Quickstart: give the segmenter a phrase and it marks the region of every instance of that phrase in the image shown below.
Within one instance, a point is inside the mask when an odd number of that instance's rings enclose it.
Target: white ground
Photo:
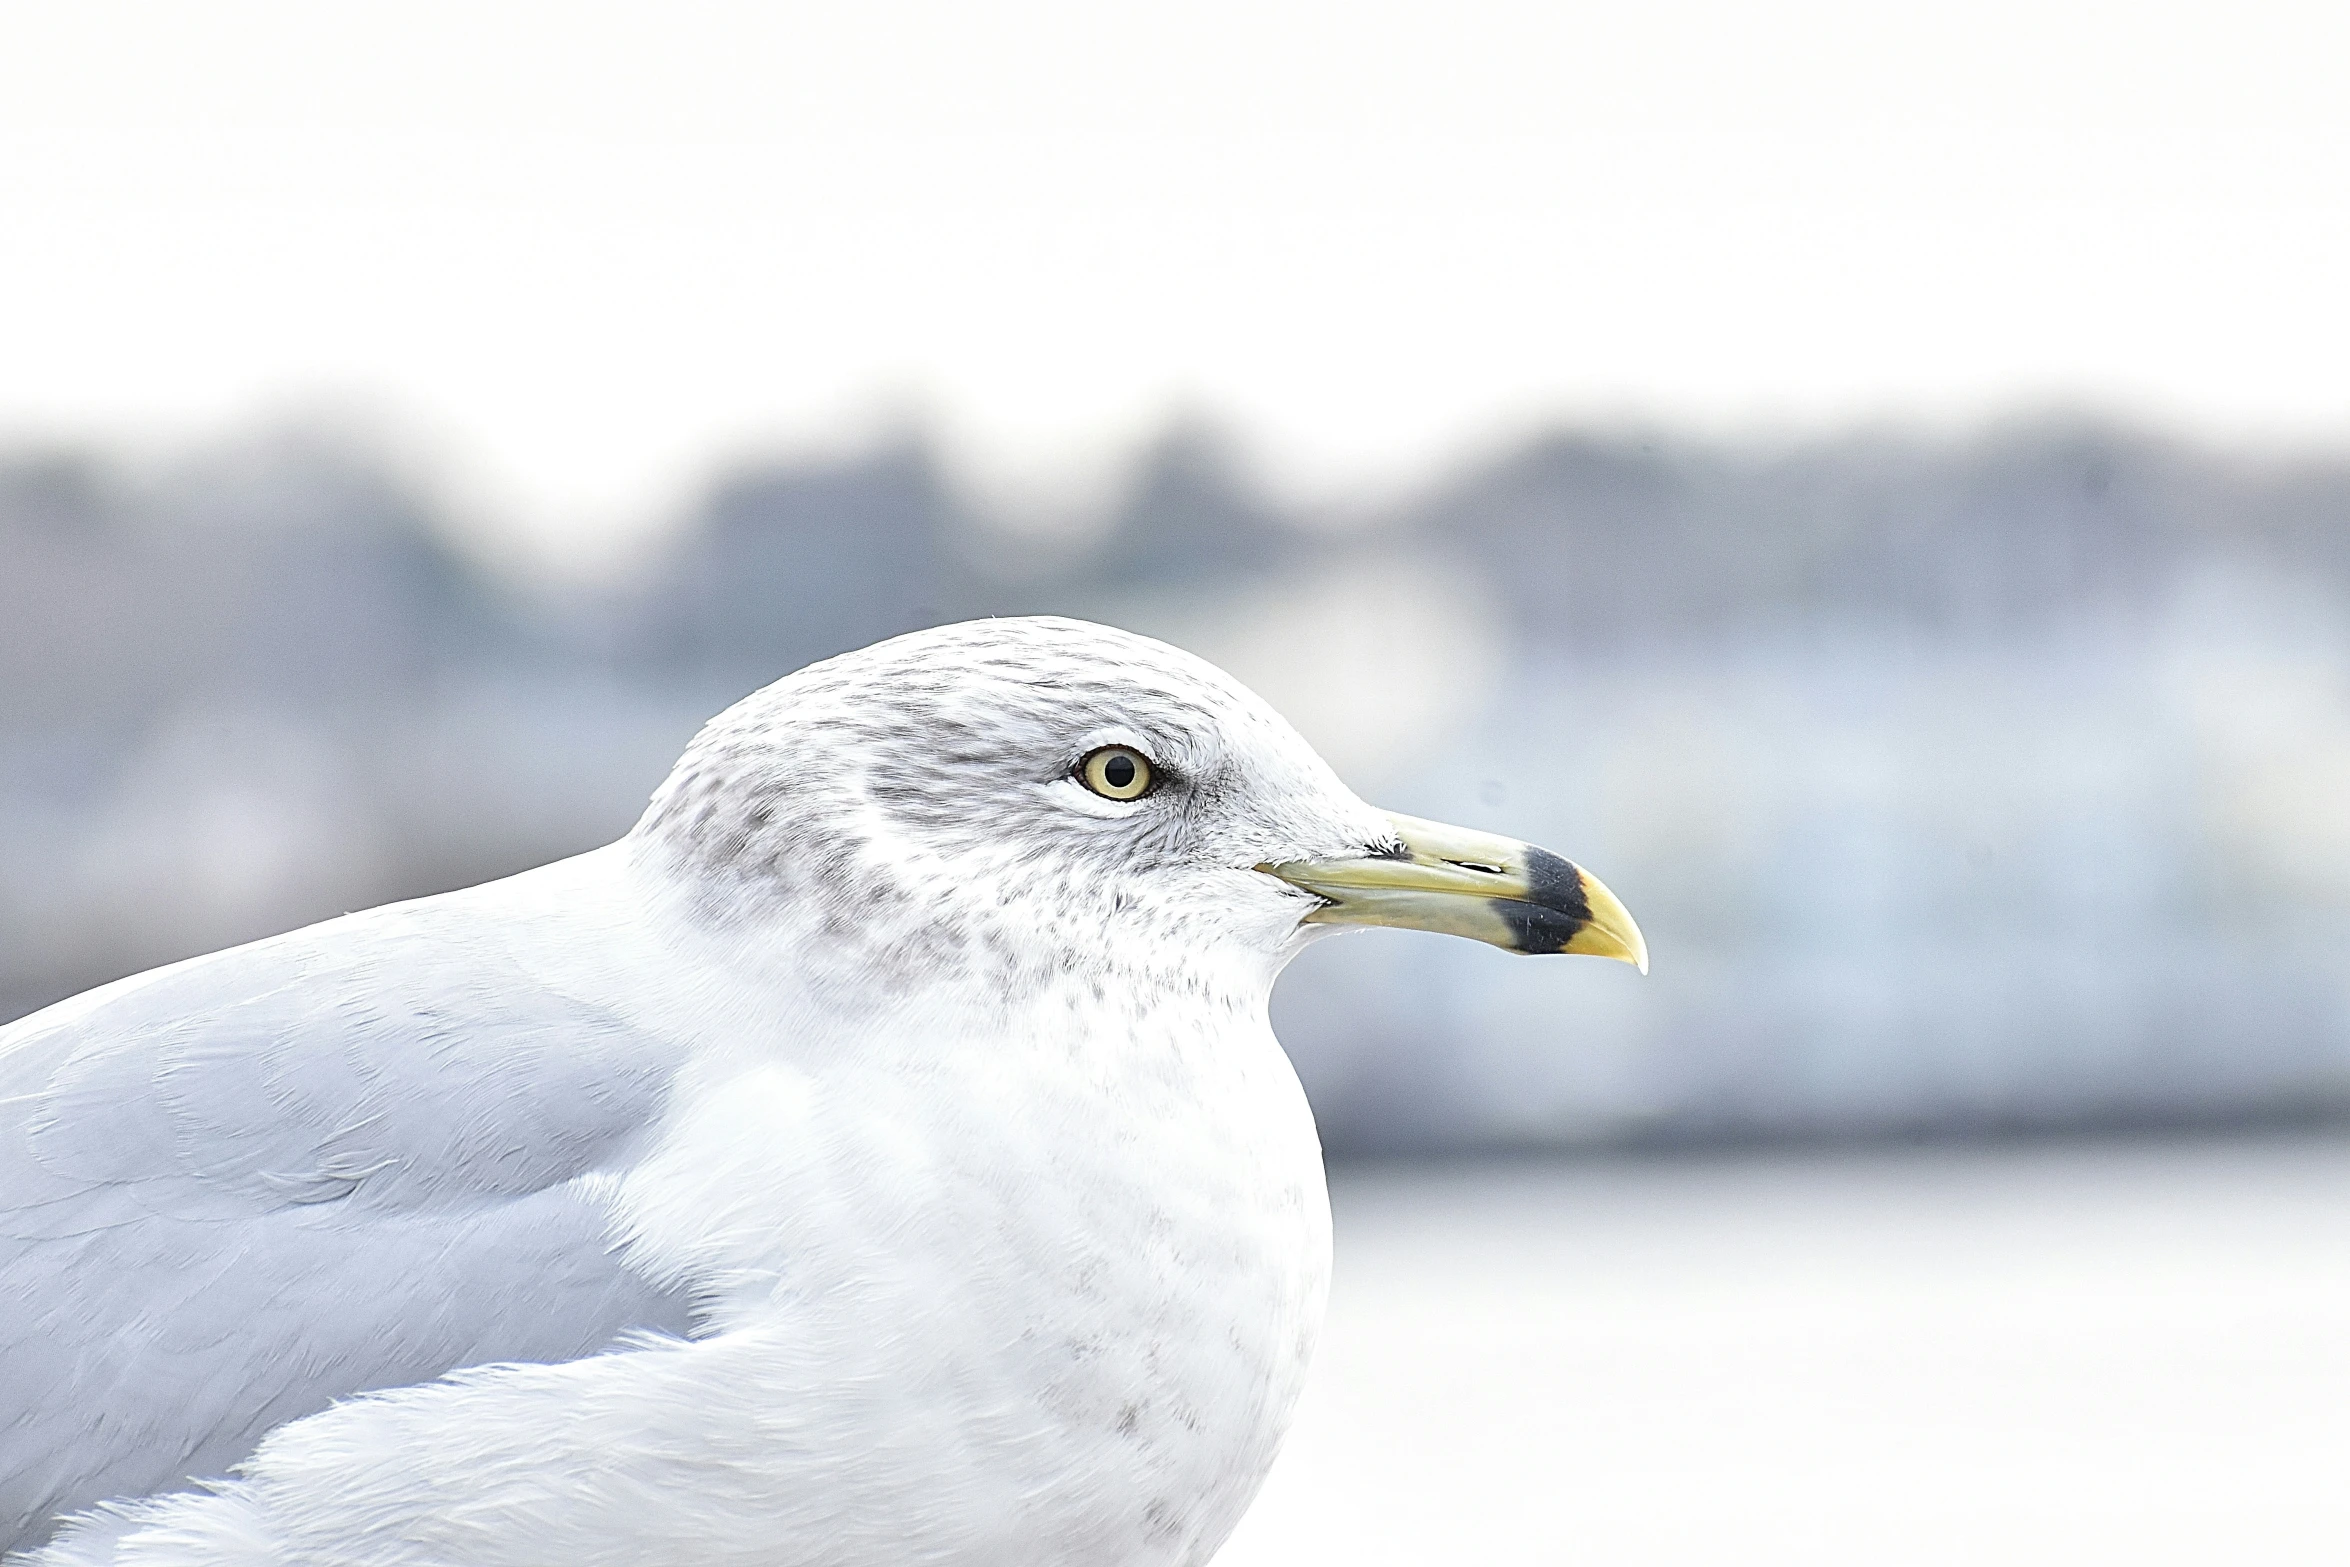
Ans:
[[[1291,1448],[1217,1567],[1375,1567],[1389,1563],[1756,1564],[2299,1563],[2350,1557],[2350,1138],[1349,1173],[1336,1182],[1339,1260],[1329,1333]]]

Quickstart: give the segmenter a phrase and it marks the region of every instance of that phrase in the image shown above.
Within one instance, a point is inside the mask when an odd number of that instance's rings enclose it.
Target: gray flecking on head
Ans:
[[[644,848],[727,890],[725,908],[757,907],[743,892],[766,886],[798,906],[836,904],[844,915],[885,905],[922,920],[980,929],[1008,907],[1073,943],[1242,942],[1293,951],[1302,930],[1375,923],[1461,934],[1522,953],[1594,953],[1646,966],[1645,946],[1630,916],[1604,886],[1562,857],[1509,839],[1377,811],[1348,789],[1295,730],[1253,693],[1205,661],[1144,637],[1079,621],[1036,617],[967,622],[909,634],[807,667],[733,706],[701,731],[634,831]],[[1086,781],[1087,758],[1110,749],[1131,753],[1150,775],[1138,797],[1111,799]]]

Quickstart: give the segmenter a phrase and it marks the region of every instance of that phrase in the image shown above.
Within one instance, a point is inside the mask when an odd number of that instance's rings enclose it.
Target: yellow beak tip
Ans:
[[[1649,959],[1644,937],[1629,911],[1596,877],[1581,871],[1581,889],[1589,910],[1588,920],[1565,946],[1565,952],[1610,958],[1632,964],[1644,977],[1649,971]]]

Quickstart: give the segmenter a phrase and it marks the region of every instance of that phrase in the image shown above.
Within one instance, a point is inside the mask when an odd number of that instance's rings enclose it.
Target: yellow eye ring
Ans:
[[[1148,759],[1130,747],[1114,745],[1091,751],[1080,764],[1077,775],[1089,790],[1104,798],[1121,802],[1135,800],[1149,791],[1154,781],[1154,771]]]

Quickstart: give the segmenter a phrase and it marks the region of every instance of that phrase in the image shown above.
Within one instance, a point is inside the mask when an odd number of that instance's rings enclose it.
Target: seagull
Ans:
[[[1206,1562],[1232,1530],[1272,1462],[1304,1380],[1328,1289],[1331,1235],[1318,1136],[1266,1011],[1276,974],[1312,938],[1348,924],[1441,930],[1523,953],[1591,953],[1647,966],[1637,925],[1599,881],[1541,848],[1371,809],[1266,704],[1209,663],[1137,635],[1062,618],[1003,618],[923,630],[803,668],[710,721],[621,841],[499,882],[358,913],[116,982],[0,1029],[0,1552],[12,1567],[1168,1567]]]

